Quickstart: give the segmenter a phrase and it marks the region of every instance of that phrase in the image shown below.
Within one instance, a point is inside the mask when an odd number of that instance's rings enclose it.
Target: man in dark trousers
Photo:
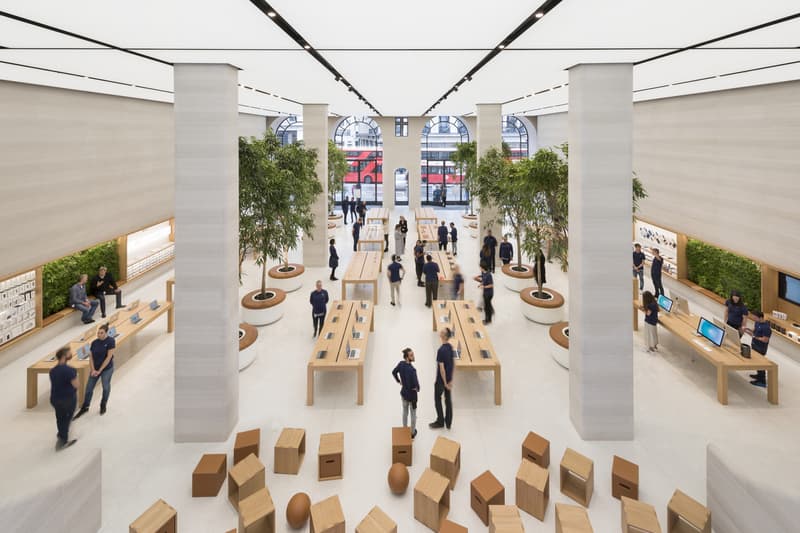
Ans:
[[[644,287],[644,269],[645,255],[642,251],[641,245],[637,242],[634,246],[634,250],[632,254],[632,267],[633,277],[639,277],[639,291],[642,291]]]
[[[359,218],[353,224],[352,232],[353,238],[353,252],[357,251],[357,245],[360,238],[360,231],[363,225],[363,221]]]
[[[453,415],[452,408],[452,399],[451,395],[453,383],[454,358],[452,345],[448,342],[453,333],[450,328],[446,327],[439,331],[439,336],[442,343],[437,352],[437,363],[435,387],[435,407],[437,415],[437,419],[428,425],[432,429],[436,429],[444,427],[451,428]],[[444,411],[442,408],[442,398],[443,394],[445,402]]]
[[[485,316],[483,323],[487,324],[491,323],[494,311],[492,306],[493,290],[493,278],[488,269],[488,265],[481,263],[481,274],[475,277],[474,279],[479,282],[479,288],[482,289],[483,301]]]
[[[654,294],[656,298],[660,295],[664,295],[664,289],[662,281],[663,258],[660,256],[659,249],[653,247],[652,251],[653,257],[651,267],[651,277],[654,287]]]
[[[513,245],[508,241],[508,237],[504,235],[503,240],[499,247],[499,255],[503,264],[509,264],[513,258]]]
[[[752,350],[762,355],[766,356],[768,346],[771,334],[771,328],[769,322],[765,319],[763,311],[754,311],[753,313],[756,317],[753,329],[747,329],[747,332],[751,334],[752,338],[751,345]],[[752,379],[751,384],[763,388],[767,386],[766,379],[766,372],[763,370],[758,370],[756,374],[751,374],[750,377]]]
[[[490,271],[493,273],[495,270],[496,255],[496,251],[498,243],[496,238],[492,234],[491,230],[489,229],[483,241],[484,245],[489,247],[491,252],[490,267]]]
[[[56,451],[75,444],[77,439],[69,440],[69,429],[77,404],[77,391],[79,384],[76,369],[66,364],[73,356],[71,349],[67,346],[59,349],[56,353],[57,364],[49,371],[51,386],[50,402],[55,411],[58,433],[57,443],[55,447]]]
[[[122,299],[122,292],[115,281],[113,276],[105,266],[100,266],[98,270],[98,274],[93,277],[89,285],[90,289],[95,297],[99,302],[102,318],[106,318],[106,307],[105,296],[114,294],[116,298],[116,309],[123,308]]]
[[[356,220],[357,202],[355,196],[350,200],[349,204],[351,217],[351,221],[353,222],[357,221]]]
[[[394,379],[401,384],[402,414],[402,423],[403,427],[408,427],[408,415],[410,410],[411,416],[411,436],[412,440],[417,434],[416,425],[417,416],[416,415],[418,395],[420,388],[416,370],[413,365],[415,358],[412,348],[406,348],[402,350],[403,356],[403,360],[399,362],[392,372]]]
[[[439,251],[446,251],[447,247],[448,237],[448,230],[446,226],[446,221],[442,220],[440,225],[437,230],[438,235],[438,239]]]
[[[343,200],[341,202],[341,206],[343,214],[344,220],[344,224],[346,225],[347,223],[350,206],[349,198],[348,196],[344,196]]]
[[[417,283],[418,287],[424,287],[425,285],[422,281],[423,268],[424,264],[424,248],[421,240],[417,240],[413,251],[415,260],[416,273],[417,279]]]
[[[314,331],[312,337],[317,337],[323,328],[326,315],[327,305],[329,299],[327,291],[323,289],[321,280],[317,280],[316,283],[315,290],[311,292],[309,301],[312,306],[312,316]]]
[[[454,256],[457,256],[457,252],[458,232],[455,225],[452,221],[450,224],[450,230],[451,250]]]
[[[438,277],[440,270],[439,265],[433,261],[432,257],[429,253],[426,257],[426,262],[423,267],[423,271],[425,276],[425,289],[426,297],[425,306],[430,308],[432,305],[432,300],[438,299]]]
[[[330,280],[333,281],[339,280],[335,276],[335,271],[338,266],[339,262],[339,258],[338,253],[335,246],[335,239],[329,239],[329,266],[331,269]]]

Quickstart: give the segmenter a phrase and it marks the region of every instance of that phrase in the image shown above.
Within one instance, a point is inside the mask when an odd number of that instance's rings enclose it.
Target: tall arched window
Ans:
[[[453,203],[464,204],[468,202],[468,195],[463,182],[463,176],[460,170],[451,160],[451,156],[458,144],[470,141],[467,127],[458,117],[450,116],[438,116],[429,120],[423,128],[421,138],[421,203],[441,205],[445,203]]]
[[[502,131],[503,141],[507,144],[511,151],[511,160],[517,160],[529,158],[529,152],[528,131],[522,120],[515,116],[511,115],[506,115],[502,117]]]
[[[382,203],[383,197],[383,143],[380,128],[374,120],[367,116],[360,117],[352,116],[344,119],[338,124],[334,133],[334,141],[337,146],[344,151],[349,165],[348,173],[344,177],[343,191],[337,192],[337,199],[341,199],[342,194],[362,200],[368,203]]]
[[[303,125],[302,118],[295,115],[290,115],[280,122],[275,128],[276,135],[280,140],[283,145],[291,144],[303,140]]]

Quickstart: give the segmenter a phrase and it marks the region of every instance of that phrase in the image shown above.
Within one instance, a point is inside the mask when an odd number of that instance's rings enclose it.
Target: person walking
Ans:
[[[439,265],[435,262],[429,253],[426,257],[426,262],[423,267],[423,271],[425,276],[425,289],[426,297],[425,306],[430,308],[432,305],[432,301],[438,299],[438,278],[440,270]]]
[[[460,271],[460,268],[457,264],[452,267],[453,278],[452,287],[453,291],[452,300],[464,300],[464,278]]]
[[[736,290],[732,290],[729,297],[725,302],[726,309],[725,314],[725,320],[726,324],[736,329],[741,337],[743,334],[747,319],[748,313],[748,309],[743,301],[740,293]]]
[[[645,291],[642,296],[642,307],[645,314],[645,334],[647,347],[646,352],[651,353],[657,351],[658,347],[658,336],[657,329],[659,308],[655,296],[649,291]]]
[[[363,200],[359,199],[357,207],[357,212],[359,216],[361,223],[363,224],[366,219],[367,208],[365,203]]]
[[[639,291],[642,291],[644,286],[644,269],[645,255],[642,251],[641,245],[637,242],[634,246],[634,250],[632,254],[633,264],[632,274],[634,278],[639,277]]]
[[[398,262],[398,255],[392,255],[390,264],[387,268],[387,275],[390,284],[391,304],[392,305],[400,304],[400,285],[405,275],[404,267]]]
[[[335,275],[335,271],[338,266],[339,262],[339,258],[338,253],[335,246],[335,239],[331,238],[329,241],[329,268],[331,268],[330,281],[336,281],[339,279]]]
[[[411,434],[412,440],[417,434],[416,424],[417,418],[416,412],[417,408],[418,394],[420,387],[416,370],[413,364],[415,357],[413,350],[408,347],[402,350],[403,358],[392,371],[395,381],[401,384],[402,416],[402,423],[403,427],[409,427],[408,422],[408,416],[410,410]]]
[[[354,197],[350,199],[349,205],[351,217],[351,222],[355,223],[356,219],[357,204],[355,196],[352,196]]]
[[[79,384],[76,369],[67,364],[73,355],[70,347],[66,346],[57,350],[56,354],[57,364],[50,370],[49,375],[51,386],[50,402],[55,411],[57,427],[57,441],[55,447],[56,451],[74,445],[77,439],[69,439],[69,430],[71,421],[77,405],[77,391]]]
[[[651,277],[654,287],[654,295],[656,298],[660,295],[664,295],[664,288],[662,282],[663,259],[660,255],[658,248],[652,248],[653,258],[651,268]]]
[[[111,380],[114,370],[114,353],[116,345],[115,339],[108,335],[109,324],[102,324],[97,331],[97,337],[90,345],[91,356],[90,361],[90,374],[86,386],[83,404],[72,420],[76,420],[88,411],[93,397],[93,393],[98,380],[102,383],[102,397],[100,407],[100,416],[106,413],[111,390]]]
[[[408,231],[408,223],[404,216],[401,215],[399,218],[400,230],[403,235],[402,244],[400,255],[404,255],[405,251],[407,235]]]
[[[458,232],[455,225],[452,221],[450,224],[450,231],[451,249],[453,256],[457,256],[457,252]]]
[[[98,270],[98,274],[93,277],[90,284],[91,291],[99,303],[102,318],[106,318],[106,305],[105,296],[114,294],[116,298],[116,309],[120,309],[124,307],[122,303],[122,292],[115,281],[113,276],[105,266],[100,266]]]
[[[504,234],[502,243],[500,243],[499,248],[499,256],[503,264],[509,264],[513,258],[514,253],[513,246],[508,240],[508,236]]]
[[[445,183],[443,183],[441,195],[441,204],[443,208],[447,208],[447,189],[446,180],[445,178]]]
[[[498,243],[496,238],[492,235],[492,231],[489,229],[483,241],[484,245],[489,247],[491,252],[490,263],[490,269],[493,274],[495,272],[496,252]]]
[[[438,237],[438,241],[439,251],[447,251],[448,235],[448,231],[445,220],[441,220],[441,225],[437,229]]]
[[[322,288],[322,284],[321,280],[317,280],[315,290],[311,292],[309,301],[312,307],[312,316],[314,331],[312,338],[318,336],[321,332],[323,328],[325,320],[327,308],[327,304],[329,300],[328,292]]]
[[[436,379],[434,388],[435,406],[437,417],[435,421],[429,424],[430,429],[436,429],[445,427],[449,430],[451,428],[453,415],[452,410],[452,396],[454,361],[453,348],[449,341],[452,334],[450,327],[445,327],[439,331],[439,336],[442,344],[438,350],[436,359],[437,363]],[[442,408],[442,396],[444,396],[444,412]]]
[[[341,206],[343,214],[344,220],[344,224],[347,225],[348,215],[349,210],[350,208],[350,204],[348,196],[344,196],[343,200],[341,202]]]
[[[765,319],[763,311],[753,311],[756,318],[753,329],[747,329],[747,332],[752,336],[751,345],[752,350],[766,357],[766,355],[771,334],[771,328],[769,322]],[[766,379],[766,372],[763,370],[758,370],[756,374],[751,374],[750,377],[752,379],[751,384],[763,388],[767,386]]]
[[[360,231],[363,225],[363,220],[360,218],[353,223],[353,227],[351,232],[353,237],[353,251],[356,252],[359,239],[360,239]]]
[[[394,231],[395,251],[395,255],[400,256],[403,254],[405,245],[404,241],[406,236],[402,233],[400,224],[399,223],[395,225]]]
[[[87,294],[85,286],[88,279],[87,274],[81,274],[78,279],[78,282],[71,287],[69,291],[69,302],[70,306],[82,312],[82,321],[85,325],[96,321],[92,318],[99,304],[99,300],[89,300]]]
[[[416,266],[417,286],[420,287],[424,287],[425,285],[422,281],[423,268],[425,260],[424,257],[424,248],[421,240],[417,240],[414,248],[415,268]]]
[[[484,263],[480,263],[481,273],[473,279],[479,282],[479,289],[482,289],[483,305],[485,316],[483,323],[488,324],[492,323],[492,318],[494,311],[492,304],[493,292],[493,277],[489,271],[488,265]]]
[[[382,225],[384,237],[385,245],[383,252],[385,253],[389,251],[389,236],[388,221],[384,221],[380,224]]]
[[[492,250],[488,245],[484,244],[481,249],[479,253],[479,264],[483,264],[487,265],[487,269],[491,269],[492,254]]]

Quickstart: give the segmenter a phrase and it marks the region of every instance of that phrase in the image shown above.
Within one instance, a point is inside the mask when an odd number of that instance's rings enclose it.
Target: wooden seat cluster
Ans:
[[[325,323],[312,352],[307,367],[307,405],[313,405],[314,397],[315,371],[356,371],[358,384],[357,401],[358,405],[363,405],[363,379],[364,365],[367,355],[369,332],[374,330],[374,307],[369,301],[344,301],[333,301],[328,311]],[[359,351],[358,358],[348,358],[347,346]],[[353,339],[353,329],[361,336],[357,339]]]
[[[373,303],[378,304],[378,277],[379,273],[382,269],[382,252],[365,252],[362,251],[354,253],[346,271],[342,279],[342,296],[345,300],[347,296],[347,284],[370,284],[373,286]]]

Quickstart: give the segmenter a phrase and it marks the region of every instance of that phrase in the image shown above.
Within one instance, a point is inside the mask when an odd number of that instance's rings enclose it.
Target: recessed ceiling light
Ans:
[[[272,11],[270,11],[266,14],[271,18],[275,18],[277,16],[276,12]]]
[[[497,47],[500,49],[504,49],[505,47],[505,45],[503,44],[501,44]]]
[[[304,49],[308,50],[309,49],[312,47],[308,44],[305,44],[304,47]]]
[[[542,12],[536,12],[535,15],[536,19],[541,18],[544,16],[544,13]]]

